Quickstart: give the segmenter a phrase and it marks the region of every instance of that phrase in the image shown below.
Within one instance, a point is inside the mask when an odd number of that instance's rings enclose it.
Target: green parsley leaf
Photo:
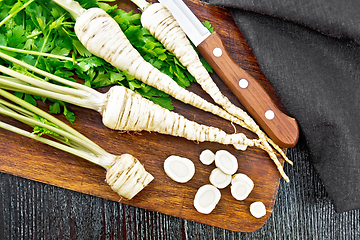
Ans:
[[[66,142],[69,142],[69,139],[65,137],[61,136],[57,133],[50,130],[44,127],[39,127],[41,126],[36,125],[33,130],[33,134],[37,134],[39,136],[46,135],[54,137],[57,139],[62,139]],[[34,114],[33,119],[44,124],[60,129],[58,126],[49,121],[48,120]]]
[[[29,94],[24,94],[24,100],[35,106],[37,106],[37,103],[33,96]]]
[[[0,45],[3,46],[7,46],[7,43],[6,38],[4,34],[0,34]]]
[[[84,57],[89,57],[93,55],[83,46],[83,45],[79,40],[75,40],[74,38],[73,42],[73,46],[74,44],[75,49],[80,55]]]
[[[70,49],[62,48],[59,46],[55,47],[51,52],[51,54],[62,56],[68,56],[68,55],[70,51]]]
[[[7,38],[8,46],[16,48],[20,48],[22,47],[21,44],[27,40],[23,26],[16,26],[12,29],[9,29],[6,34]]]
[[[204,24],[203,25],[211,32],[209,33],[213,33],[214,32],[214,28],[211,26],[210,22],[206,21],[202,23]]]
[[[174,108],[173,106],[170,98],[162,98],[154,97],[150,97],[150,100],[155,103],[163,107],[164,108],[171,110],[175,109]]]
[[[66,118],[70,123],[74,124],[75,118],[75,114],[73,112],[69,111],[65,104],[62,104],[64,109],[64,111],[63,111]]]
[[[79,67],[80,67],[83,72],[85,72],[89,70],[91,68],[100,66],[104,64],[104,60],[101,59],[95,56],[90,56],[92,57],[85,58],[78,60],[80,62],[76,65]]]
[[[200,60],[205,68],[208,72],[213,73],[213,70],[209,63],[203,58],[201,56]]]
[[[61,102],[57,101],[55,102],[51,105],[49,107],[49,112],[55,114],[57,114],[61,113],[60,103]]]

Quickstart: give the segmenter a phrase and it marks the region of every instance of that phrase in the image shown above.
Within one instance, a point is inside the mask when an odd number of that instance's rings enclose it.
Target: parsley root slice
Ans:
[[[223,172],[220,168],[215,168],[215,170],[214,168],[210,174],[209,179],[209,180],[211,184],[220,189],[222,189],[228,186],[231,182],[232,176]]]
[[[199,159],[204,165],[208,165],[212,164],[215,160],[215,155],[211,150],[207,149],[206,149],[202,151],[199,157]]]
[[[250,118],[248,118],[244,121],[230,114],[223,109],[205,100],[199,96],[181,87],[167,75],[162,73],[148,62],[144,60],[140,54],[131,44],[116,21],[103,10],[99,8],[91,8],[87,10],[81,7],[76,1],[70,0],[53,0],[70,13],[76,20],[74,29],[77,36],[81,43],[93,54],[102,58],[119,69],[125,71],[133,76],[137,79],[168,94],[176,99],[205,111],[209,112],[237,124],[248,129]],[[284,173],[282,167],[273,150],[269,145],[267,141],[264,141],[265,137],[261,137],[263,148],[269,155],[276,165],[279,171],[288,182],[289,180]],[[277,148],[285,160],[291,163],[281,149]]]
[[[0,99],[0,114],[11,117],[32,127],[46,129],[45,133],[56,140],[42,137],[40,134],[31,133],[25,130],[0,121],[0,127],[5,129],[49,145],[87,160],[104,168],[107,170],[106,177],[106,181],[110,186],[112,190],[119,194],[122,198],[131,199],[144,188],[153,180],[153,176],[145,170],[144,166],[134,157],[130,154],[114,155],[107,152],[99,146],[75,130],[59,120],[47,113],[19,98],[1,89],[0,90],[0,96],[1,96],[19,105]]]
[[[266,215],[267,211],[266,210],[266,206],[260,201],[256,201],[258,202],[253,202],[250,206],[250,213],[256,218],[260,218]]]
[[[201,186],[198,190],[195,195],[193,204],[194,204],[195,209],[199,212],[204,214],[208,214],[212,212],[213,211],[220,200],[221,196],[221,193],[219,189],[218,189],[214,186],[210,184],[206,184],[206,185]]]
[[[218,150],[215,154],[215,165],[225,173],[231,175],[235,173],[238,169],[238,161],[236,157],[232,154],[229,152],[225,150]]]
[[[246,174],[240,173],[236,173],[238,174],[233,175],[231,181],[231,193],[235,199],[239,200],[243,200],[246,199],[253,189],[254,187],[254,183]]]
[[[190,159],[174,155],[172,155],[165,159],[164,164],[164,170],[167,176],[171,178],[173,180],[179,183],[185,183],[191,180],[195,173],[195,166],[193,162]]]

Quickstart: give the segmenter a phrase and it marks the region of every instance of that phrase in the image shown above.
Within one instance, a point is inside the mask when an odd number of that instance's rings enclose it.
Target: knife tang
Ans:
[[[223,81],[227,84],[230,89],[240,101],[256,121],[274,142],[280,146],[288,148],[296,145],[299,135],[299,131],[297,122],[295,119],[288,116],[278,109],[262,86],[248,73],[236,64],[227,51],[221,37],[215,32],[214,32],[197,46],[199,53],[206,59]]]

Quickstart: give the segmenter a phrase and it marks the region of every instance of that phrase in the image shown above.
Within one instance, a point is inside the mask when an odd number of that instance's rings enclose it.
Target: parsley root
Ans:
[[[215,142],[223,144],[232,144],[236,148],[237,144],[250,146],[254,146],[258,145],[257,140],[249,140],[243,133],[231,134],[227,134],[223,131],[217,128],[204,125],[191,121],[176,113],[163,108],[144,98],[140,95],[122,86],[115,86],[110,89],[106,96],[105,105],[102,112],[103,120],[104,125],[112,129],[131,131],[140,131],[144,130],[152,132],[156,132],[164,134],[168,134],[174,136],[183,137],[189,140],[202,142],[206,141]]]
[[[100,166],[107,169],[106,180],[112,189],[122,197],[127,199],[131,199],[144,188],[153,180],[153,176],[147,172],[142,164],[134,157],[128,154],[114,155],[107,152],[90,140],[75,130],[49,114],[13,95],[1,89],[0,90],[0,95],[21,106],[20,107],[4,100],[0,99],[0,114],[11,117],[32,127],[39,127],[47,130],[53,134],[47,134],[58,141],[52,140],[0,121],[0,127],[38,141],[80,157]]]

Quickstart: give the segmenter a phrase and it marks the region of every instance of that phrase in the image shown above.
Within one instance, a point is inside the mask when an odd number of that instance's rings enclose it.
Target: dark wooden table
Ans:
[[[301,137],[298,145],[294,148],[288,150],[288,156],[296,164],[292,167],[285,163],[285,170],[290,178],[290,183],[281,180],[273,213],[263,227],[253,233],[244,233],[234,232],[182,219],[104,199],[25,179],[0,172],[0,240],[5,239],[360,239],[360,218],[359,210],[340,214],[336,213],[317,174],[310,163],[308,152]]]

